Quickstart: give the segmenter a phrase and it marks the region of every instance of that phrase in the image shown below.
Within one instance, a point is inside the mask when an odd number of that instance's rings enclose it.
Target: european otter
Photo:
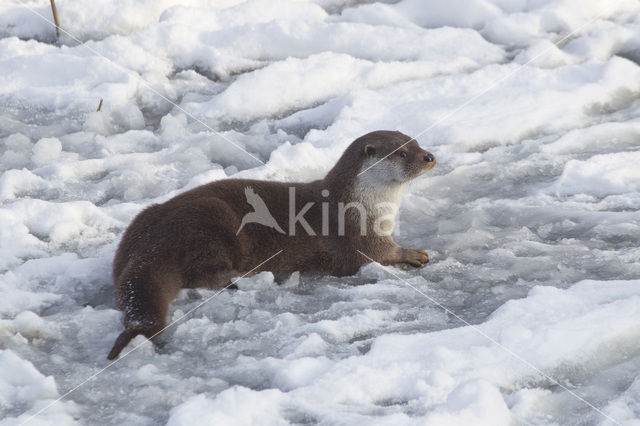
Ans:
[[[124,311],[125,330],[117,339],[107,358],[114,359],[133,337],[141,333],[150,339],[164,329],[169,305],[181,288],[208,287],[226,287],[232,277],[268,270],[277,275],[299,271],[323,273],[338,276],[353,275],[362,265],[371,261],[358,251],[383,264],[406,263],[419,267],[428,262],[428,254],[423,250],[401,247],[394,242],[390,235],[405,184],[435,166],[435,157],[421,148],[415,140],[400,132],[376,131],[355,139],[324,179],[306,183],[295,183],[232,179],[213,182],[188,191],[162,204],[150,206],[138,214],[124,234],[114,259],[113,272],[117,306]],[[252,269],[281,250],[281,254],[258,268]]]

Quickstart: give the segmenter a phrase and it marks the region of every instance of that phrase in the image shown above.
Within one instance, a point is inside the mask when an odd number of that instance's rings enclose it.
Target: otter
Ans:
[[[180,289],[201,287],[227,288],[234,277],[245,276],[268,270],[277,275],[291,274],[296,271],[344,276],[352,275],[372,259],[384,265],[404,263],[419,267],[430,261],[427,252],[420,249],[400,247],[390,236],[405,185],[436,165],[434,156],[421,148],[413,138],[396,131],[375,131],[360,137],[351,143],[324,179],[303,183],[232,179],[216,181],[187,191],[161,204],[152,205],[138,214],[123,235],[114,259],[113,274],[117,307],[124,312],[124,330],[116,340],[107,358],[115,359],[124,347],[139,333],[151,339],[164,330],[169,305]]]

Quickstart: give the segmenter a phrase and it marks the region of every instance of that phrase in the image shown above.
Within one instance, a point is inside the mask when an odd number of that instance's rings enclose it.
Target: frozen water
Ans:
[[[636,1],[588,2],[573,0],[374,1],[165,0],[57,2],[65,33],[56,41],[46,2],[6,0],[0,4],[0,424],[246,424],[640,424],[640,7]],[[438,167],[408,186],[394,236],[403,245],[428,249],[433,260],[423,268],[365,266],[356,276],[341,278],[300,274],[277,280],[267,272],[239,282],[239,290],[220,293],[167,331],[160,348],[145,344],[56,404],[49,404],[108,365],[105,356],[122,327],[121,314],[114,306],[110,266],[120,235],[139,210],[201,184],[229,177],[308,181],[323,176],[354,137],[375,129],[396,129],[411,135],[438,157]],[[184,291],[171,306],[170,319],[177,320],[217,292],[203,289]],[[138,336],[128,348],[145,342]]]

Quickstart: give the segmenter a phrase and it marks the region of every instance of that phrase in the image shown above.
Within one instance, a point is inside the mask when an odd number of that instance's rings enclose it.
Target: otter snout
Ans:
[[[425,162],[429,163],[434,162],[435,162],[435,157],[430,153],[426,153],[423,158]]]

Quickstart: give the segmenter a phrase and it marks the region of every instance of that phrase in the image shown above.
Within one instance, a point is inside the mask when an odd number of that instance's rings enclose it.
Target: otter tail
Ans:
[[[130,341],[139,334],[142,334],[142,331],[137,329],[126,329],[119,335],[107,357],[110,361],[114,359],[119,355],[123,348],[127,346]]]
[[[125,330],[119,335],[107,357],[110,361],[117,358],[120,353],[129,343],[132,339],[141,334],[150,339],[159,334],[164,330],[169,303],[175,296],[181,286],[181,281],[175,279],[174,274],[166,274],[158,267],[155,274],[140,266],[140,259],[136,259],[139,263],[129,260],[115,281],[116,292],[115,296],[117,307],[124,312],[123,322]]]

